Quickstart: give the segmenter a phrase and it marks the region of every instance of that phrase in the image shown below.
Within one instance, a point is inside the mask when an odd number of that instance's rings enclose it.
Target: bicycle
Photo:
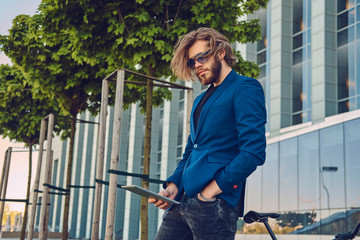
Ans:
[[[273,240],[277,240],[277,239],[271,228],[268,223],[268,218],[272,218],[276,219],[281,215],[277,213],[261,213],[253,211],[250,211],[244,215],[243,220],[248,224],[250,224],[254,222],[260,222],[264,224],[268,232],[272,239]],[[353,230],[347,233],[339,234],[335,235],[335,238],[332,240],[349,240],[354,239],[358,232],[360,228],[360,222],[358,222],[356,226],[355,226]]]

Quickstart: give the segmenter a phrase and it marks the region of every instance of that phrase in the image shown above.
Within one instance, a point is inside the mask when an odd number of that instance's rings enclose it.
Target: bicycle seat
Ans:
[[[253,211],[249,211],[248,214],[247,212],[243,218],[243,219],[246,223],[261,222],[266,220],[270,217],[271,218],[277,218],[281,215],[277,213],[261,213]]]

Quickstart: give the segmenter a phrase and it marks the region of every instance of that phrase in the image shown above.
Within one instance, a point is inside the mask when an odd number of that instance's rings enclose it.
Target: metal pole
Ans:
[[[187,139],[187,137],[190,133],[190,119],[191,113],[193,102],[193,89],[188,89],[187,92],[187,99],[186,120],[186,138],[184,139]]]
[[[51,205],[47,204],[46,211],[45,226],[45,232],[44,234],[46,240],[48,236],[48,229],[49,215],[50,207],[52,207]],[[48,178],[48,183],[51,184],[52,171],[53,163],[53,151],[51,150],[50,166]],[[50,202],[50,194],[48,194],[47,201],[49,204]]]
[[[117,75],[116,91],[114,120],[112,144],[111,160],[111,164],[110,169],[118,169],[119,154],[120,148],[121,121],[123,100],[124,84],[125,73],[124,70],[118,70]],[[107,209],[106,230],[105,240],[113,240],[113,234],[115,214],[116,197],[117,187],[117,174],[110,174],[109,189],[108,205]]]
[[[106,119],[108,103],[109,89],[109,82],[105,78],[102,82],[102,98],[101,102],[100,121],[98,137],[97,154],[96,178],[96,179],[103,180],[104,158],[105,141],[106,133]],[[95,195],[93,213],[93,218],[91,238],[93,240],[98,240],[99,236],[99,222],[100,216],[101,202],[102,184],[95,181]]]
[[[4,211],[5,203],[4,199],[6,199],[6,195],[8,180],[9,172],[10,168],[10,164],[12,149],[10,146],[7,150],[6,158],[5,173],[4,179],[3,186],[1,194],[1,199],[2,197],[3,201],[1,201],[1,206],[0,217],[1,221],[0,234],[0,239],[2,239],[2,220]]]
[[[48,183],[49,173],[51,171],[50,166],[51,163],[52,141],[54,122],[54,116],[53,114],[49,114],[48,127],[47,135],[46,160],[44,174],[44,183]],[[47,186],[43,186],[43,193],[41,209],[40,215],[39,232],[39,240],[44,240],[45,238],[45,230],[48,226],[45,226],[46,222],[46,212],[48,201],[48,192],[49,188]]]
[[[46,117],[42,119],[41,124],[39,142],[39,149],[37,167],[34,184],[34,190],[38,190],[39,188],[39,183],[41,170],[43,153],[43,147],[45,138],[46,128],[46,118],[49,118],[47,117]],[[35,218],[36,208],[37,207],[38,193],[37,191],[34,191],[33,194],[31,210],[28,229],[28,240],[32,240],[33,238],[33,234]]]
[[[6,150],[4,158],[2,172],[0,182],[0,196],[2,195],[2,191],[4,182],[4,177],[6,168],[7,158],[8,150]]]
[[[265,219],[261,221],[264,223],[264,224],[266,228],[272,239],[273,240],[277,240],[277,239],[268,223],[267,219]]]

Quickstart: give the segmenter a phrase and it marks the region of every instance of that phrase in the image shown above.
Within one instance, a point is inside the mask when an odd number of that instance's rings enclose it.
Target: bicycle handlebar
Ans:
[[[333,240],[349,240],[354,239],[358,232],[360,228],[360,223],[359,221],[352,231],[344,234],[337,234]]]

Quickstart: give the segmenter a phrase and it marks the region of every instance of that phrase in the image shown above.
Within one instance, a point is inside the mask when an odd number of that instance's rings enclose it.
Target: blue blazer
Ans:
[[[194,112],[204,94],[199,95],[194,102],[190,122],[190,133],[182,160],[179,163],[173,174],[166,181],[175,183],[179,190],[178,198],[183,189],[189,197],[193,197],[200,193],[214,178],[222,191],[218,196],[226,201],[230,206],[234,207],[239,206],[241,209],[240,217],[243,214],[244,202],[245,185],[247,177],[260,165],[264,164],[265,158],[266,139],[265,134],[266,112],[263,89],[258,81],[252,78],[239,75],[233,70],[232,70],[204,105],[202,109],[198,124],[197,130],[195,132],[194,119]]]

